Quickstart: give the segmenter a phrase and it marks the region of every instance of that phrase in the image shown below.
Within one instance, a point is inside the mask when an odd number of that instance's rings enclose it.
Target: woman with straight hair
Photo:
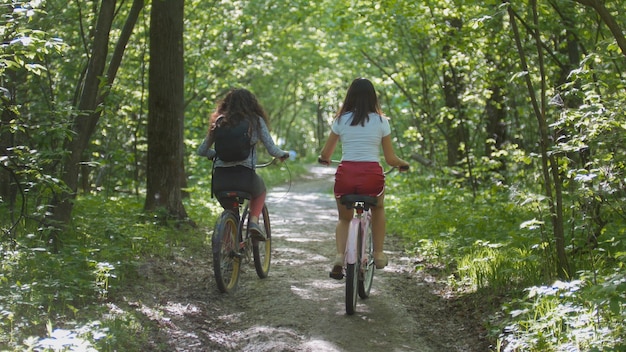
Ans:
[[[336,255],[330,274],[330,278],[343,279],[344,255],[350,222],[355,212],[339,202],[340,197],[347,194],[359,194],[377,197],[377,205],[372,208],[372,228],[375,266],[380,270],[388,264],[388,259],[383,251],[386,226],[385,222],[384,195],[385,176],[380,162],[380,152],[381,146],[385,162],[390,166],[405,169],[409,167],[409,163],[399,158],[394,151],[391,138],[391,130],[388,118],[384,116],[381,110],[375,89],[371,81],[364,78],[357,78],[350,85],[342,105],[337,113],[331,127],[331,131],[319,157],[319,162],[328,165],[338,142],[342,143],[342,158],[335,175],[334,194],[337,202],[338,220],[336,227]]]

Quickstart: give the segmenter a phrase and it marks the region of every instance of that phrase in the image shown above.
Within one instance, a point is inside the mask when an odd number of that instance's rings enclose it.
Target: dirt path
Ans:
[[[274,256],[269,277],[263,280],[258,279],[252,266],[247,267],[240,280],[238,292],[220,295],[215,286],[209,258],[192,258],[183,251],[166,263],[146,263],[139,272],[142,277],[134,292],[126,296],[127,302],[157,324],[152,344],[145,350],[162,351],[374,351],[489,351],[488,345],[481,337],[484,333],[478,321],[468,314],[468,309],[440,294],[446,288],[411,268],[413,259],[404,257],[402,251],[389,240],[386,249],[391,263],[386,269],[377,271],[370,298],[358,302],[356,315],[346,316],[344,304],[344,282],[328,279],[329,264],[334,254],[334,229],[336,212],[331,193],[333,168],[313,167],[310,175],[292,184],[290,189],[278,188],[271,190],[267,203],[271,213]]]

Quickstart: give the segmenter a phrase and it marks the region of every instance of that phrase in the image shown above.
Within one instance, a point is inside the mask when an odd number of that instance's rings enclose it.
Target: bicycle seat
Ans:
[[[251,199],[251,194],[247,192],[239,191],[220,191],[215,193],[215,196],[224,208],[236,208],[239,204],[243,203],[247,199]]]
[[[349,195],[344,195],[340,197],[341,203],[345,205],[349,209],[353,208],[355,203],[363,203],[364,210],[368,210],[371,206],[376,206],[377,202],[377,197],[355,194],[347,194]]]
[[[251,194],[247,192],[241,191],[219,191],[214,194],[218,198],[236,198],[249,199],[251,198]]]

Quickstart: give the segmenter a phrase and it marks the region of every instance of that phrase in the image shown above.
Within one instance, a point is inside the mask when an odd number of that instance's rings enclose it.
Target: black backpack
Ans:
[[[245,118],[235,125],[229,125],[223,124],[222,117],[219,117],[216,122],[216,126],[213,133],[214,137],[215,149],[217,158],[225,162],[232,162],[241,161],[247,159],[252,148],[251,139],[251,131],[249,119]]]

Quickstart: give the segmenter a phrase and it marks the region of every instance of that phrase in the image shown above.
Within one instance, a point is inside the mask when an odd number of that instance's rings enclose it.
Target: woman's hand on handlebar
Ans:
[[[289,158],[290,157],[290,153],[288,152],[282,155],[282,156],[278,158],[281,162],[283,162]]]
[[[319,157],[318,158],[318,163],[319,163],[323,165],[329,166],[330,165],[330,161],[328,160],[324,160],[321,156]]]
[[[397,172],[406,172],[408,171],[410,167],[409,164],[403,164],[401,165],[393,166],[389,169],[385,171],[384,172],[385,175],[390,174],[392,171],[397,170]]]

